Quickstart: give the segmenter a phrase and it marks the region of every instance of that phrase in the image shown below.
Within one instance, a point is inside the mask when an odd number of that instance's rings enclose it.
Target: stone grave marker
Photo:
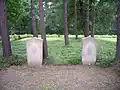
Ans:
[[[85,65],[90,65],[95,64],[96,60],[96,40],[94,38],[90,37],[86,37],[82,39],[82,64]]]
[[[42,65],[43,57],[43,40],[41,39],[36,38],[32,38],[32,39],[27,40],[27,61],[28,65],[34,67],[38,67]]]

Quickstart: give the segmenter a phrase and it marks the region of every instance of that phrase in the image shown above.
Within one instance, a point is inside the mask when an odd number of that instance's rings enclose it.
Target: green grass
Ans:
[[[69,46],[65,46],[64,44],[64,40],[63,35],[61,37],[57,37],[57,35],[47,35],[48,46],[48,50],[49,54],[48,64],[81,64],[82,56],[81,58],[82,47],[81,40],[83,36],[81,35],[78,40],[75,40],[73,36],[74,35],[70,35],[70,44]],[[106,35],[102,36],[98,35],[94,37],[96,37],[97,45],[97,60],[96,65],[104,67],[107,67],[111,65],[111,64],[114,60],[115,54],[116,40],[116,36],[110,36]],[[15,40],[11,42],[12,46],[13,57],[3,58],[2,55],[2,46],[0,41],[0,67],[6,67],[12,65],[20,65],[26,62],[26,43],[25,41],[21,39],[22,40]]]
[[[52,38],[48,38],[48,45],[49,49],[48,47],[49,54],[49,58],[48,63],[53,64],[71,64],[69,63],[74,64],[80,64],[81,62],[81,42],[80,44],[81,39],[77,40],[76,40],[72,38],[70,38],[70,44],[69,46],[65,46],[64,41],[64,39],[62,38],[54,38],[54,41]]]

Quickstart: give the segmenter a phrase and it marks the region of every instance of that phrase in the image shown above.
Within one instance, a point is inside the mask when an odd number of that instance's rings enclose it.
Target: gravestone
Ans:
[[[27,61],[28,65],[34,67],[38,67],[42,65],[43,57],[43,40],[41,39],[36,38],[32,38],[32,39],[27,40]]]
[[[95,64],[96,60],[96,42],[94,38],[90,37],[86,37],[82,39],[82,64],[85,65],[90,65]]]

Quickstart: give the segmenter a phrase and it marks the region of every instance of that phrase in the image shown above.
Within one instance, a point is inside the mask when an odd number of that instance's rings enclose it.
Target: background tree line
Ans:
[[[101,1],[95,0],[90,0],[89,5],[89,12],[90,19],[89,23],[90,27],[89,28],[91,34],[92,26],[92,18],[93,12],[95,16],[95,34],[100,34],[98,35],[106,34],[110,34],[108,35],[115,34],[116,32],[115,25],[116,5],[114,0],[109,1],[105,0],[99,0]],[[9,30],[13,33],[20,34],[28,33],[32,33],[32,26],[31,19],[32,21],[31,12],[31,1],[29,0],[16,0],[18,1],[11,0],[7,0],[8,21],[9,24],[8,25]],[[46,33],[49,34],[64,34],[64,0],[44,0],[43,3],[44,3],[45,17],[45,23]],[[83,29],[84,29],[83,25],[83,21],[81,21],[85,18],[84,15],[84,11],[85,5],[83,2],[86,0],[76,0],[76,11],[76,15],[75,15],[75,4],[74,6],[75,1],[73,0],[67,0],[67,12],[68,30],[69,34],[75,34],[74,25],[75,16],[76,16],[77,15],[76,23],[77,25],[78,34],[83,34]],[[40,24],[39,19],[39,8],[38,1],[36,0],[34,0],[35,9],[35,13],[36,27],[38,33],[40,33],[39,30],[40,26],[38,25]],[[93,11],[93,7],[95,11],[95,14]]]

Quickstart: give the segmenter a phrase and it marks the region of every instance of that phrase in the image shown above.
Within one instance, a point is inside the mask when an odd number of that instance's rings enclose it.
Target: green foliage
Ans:
[[[19,32],[20,34],[25,33],[31,34],[31,7],[30,0],[7,0],[8,20],[8,26],[10,31],[11,29],[12,33],[14,33]],[[106,34],[116,34],[115,28],[111,27],[114,25],[113,21],[114,23],[116,12],[116,8],[115,1],[109,0],[100,0],[100,2],[99,2],[96,0],[90,0],[90,12],[92,8],[95,7],[96,13],[95,30],[95,34],[101,34],[99,35]],[[46,0],[44,1],[45,9],[45,23],[46,33],[49,34],[63,34],[64,32],[64,18],[63,0]],[[68,26],[69,32],[70,34],[74,34],[74,0],[68,0]],[[77,0],[77,24],[78,32],[79,34],[83,34],[83,22],[82,22],[84,15],[83,16],[81,12],[82,5],[80,5],[79,0]],[[37,28],[38,34],[40,30],[39,17],[39,8],[38,4],[39,4],[37,0],[35,0],[35,5]],[[90,32],[91,30],[91,12],[90,14]],[[85,0],[81,0],[82,2]]]
[[[19,40],[25,38],[33,37],[33,35],[29,34],[21,35],[13,34],[15,35],[10,35],[10,38],[13,40]]]
[[[30,33],[31,33],[31,29],[30,31],[31,27],[31,16],[30,11],[31,13],[30,8],[30,0],[7,0],[7,5],[8,19],[8,26],[9,30],[10,30],[14,33],[18,32],[19,31],[21,33],[25,33],[23,32]]]
[[[14,34],[13,36],[12,34],[12,40],[19,40],[19,39],[18,35]]]
[[[95,31],[96,29],[95,34],[102,34],[100,35],[105,34],[115,34],[116,33],[115,29],[112,28],[112,25],[116,24],[115,23],[116,7],[116,6],[115,2],[103,2],[102,4],[98,4],[98,6],[96,6],[96,12],[97,10],[96,14],[95,29]]]
[[[26,60],[23,58],[16,56],[11,56],[9,57],[1,57],[0,60],[0,69],[9,67],[13,65],[22,65],[26,63]]]
[[[115,40],[116,42],[116,38],[98,38],[97,42],[98,44],[97,43],[98,47],[97,57],[97,61],[96,65],[98,65],[102,67],[106,67],[111,66],[115,59],[115,52],[116,54],[115,50],[116,46],[115,48],[116,45]]]

